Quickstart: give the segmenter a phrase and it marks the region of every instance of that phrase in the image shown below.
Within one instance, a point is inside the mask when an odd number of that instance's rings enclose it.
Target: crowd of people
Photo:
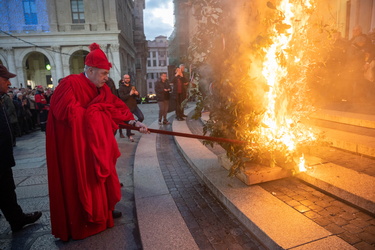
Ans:
[[[4,102],[7,113],[10,120],[10,123],[13,135],[13,146],[16,146],[16,137],[20,137],[33,131],[40,129],[41,131],[45,131],[46,124],[48,112],[48,105],[50,100],[53,93],[52,89],[48,88],[44,90],[43,86],[39,85],[33,89],[29,88],[20,88],[12,87],[7,90],[7,94],[4,98]]]
[[[312,85],[312,89],[317,91],[316,95],[321,97],[323,102],[341,101],[358,102],[367,102],[372,100],[375,93],[375,32],[365,34],[360,26],[355,26],[352,32],[353,36],[350,40],[343,38],[340,32],[333,33],[333,45],[324,68],[320,67],[320,72],[315,71],[311,72],[316,80],[317,85]]]

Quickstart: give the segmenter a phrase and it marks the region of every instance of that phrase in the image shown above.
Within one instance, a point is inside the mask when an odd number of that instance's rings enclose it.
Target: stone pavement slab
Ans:
[[[198,248],[186,225],[167,188],[159,166],[156,151],[156,134],[143,135],[138,144],[134,165],[134,177],[135,199],[137,210],[138,223],[143,247],[144,250],[153,249],[198,249]],[[157,122],[154,122],[149,128],[157,128]]]
[[[136,200],[137,210],[137,217],[142,241],[143,249],[153,249],[157,250],[162,249],[184,249],[189,250],[198,248],[187,227],[173,199],[170,194],[155,196]]]
[[[337,250],[335,249],[346,250],[353,249],[353,247],[344,243],[341,239],[335,236],[331,236],[320,240],[309,243],[305,245],[293,248],[290,249],[295,250]]]
[[[183,153],[193,164],[203,177],[204,182],[215,194],[236,216],[253,233],[269,248],[282,248],[286,249],[299,246],[328,237],[331,233],[313,222],[272,195],[257,185],[249,187],[244,184],[235,178],[228,178],[228,172],[223,170],[219,164],[214,165],[217,160],[217,156],[210,151],[197,140],[194,143],[195,146],[191,146],[193,140],[188,141],[183,138],[175,137],[176,142],[184,153]],[[187,133],[189,130],[185,122],[173,123],[173,130]],[[203,162],[195,155],[206,155]],[[349,244],[340,239],[341,244],[351,248]]]

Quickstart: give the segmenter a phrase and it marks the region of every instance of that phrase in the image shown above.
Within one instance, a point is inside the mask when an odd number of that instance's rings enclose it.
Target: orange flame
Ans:
[[[293,51],[293,45],[296,41],[303,42],[304,32],[308,32],[304,28],[307,24],[309,20],[309,16],[305,11],[314,8],[314,2],[311,0],[298,1],[294,0],[281,0],[277,8],[284,17],[281,30],[277,25],[272,26],[271,37],[272,44],[268,47],[264,48],[265,58],[263,65],[262,74],[266,80],[269,90],[267,93],[267,107],[262,122],[266,126],[261,126],[257,132],[261,135],[261,142],[267,147],[271,146],[274,150],[283,152],[287,151],[290,155],[296,152],[298,143],[317,140],[311,130],[299,122],[301,117],[294,110],[292,115],[288,109],[289,102],[288,97],[285,92],[285,86],[293,84],[297,82],[305,82],[305,78],[297,79],[290,79],[288,71],[292,68],[297,69],[301,72],[304,72],[308,61],[304,57],[304,51]],[[300,158],[299,170],[304,172],[304,156]]]

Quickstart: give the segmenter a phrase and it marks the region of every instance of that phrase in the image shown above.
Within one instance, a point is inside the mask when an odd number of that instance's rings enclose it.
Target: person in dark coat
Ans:
[[[20,129],[19,128],[17,116],[17,111],[13,101],[13,93],[9,93],[9,91],[7,95],[4,95],[4,102],[8,118],[9,118],[10,123],[12,132],[13,142],[13,146],[16,146],[16,135],[17,137],[20,133],[19,131]]]
[[[186,87],[188,84],[188,80],[184,77],[182,72],[180,68],[177,68],[175,72],[175,76],[172,81],[173,83],[173,92],[175,97],[176,103],[176,118],[179,122],[180,121],[184,120],[184,110],[182,106],[183,101],[186,99]]]
[[[171,87],[167,79],[167,73],[161,73],[160,79],[155,83],[155,91],[157,100],[159,107],[159,125],[163,125],[162,124],[166,125],[170,124],[167,119],[167,115],[169,103]]]
[[[33,223],[37,221],[41,217],[42,213],[39,211],[31,213],[24,213],[17,201],[17,197],[15,191],[16,186],[14,182],[12,168],[15,164],[13,153],[13,137],[10,125],[10,121],[7,115],[4,99],[6,97],[8,88],[11,84],[9,78],[15,77],[16,75],[9,72],[6,67],[0,64],[0,162],[1,160],[0,169],[0,208],[3,214],[10,225],[13,232],[16,232],[22,229],[25,225]]]
[[[135,98],[139,98],[139,93],[136,89],[135,86],[131,85],[131,80],[129,75],[125,74],[123,77],[123,80],[119,82],[119,91],[118,89],[119,97],[120,99],[125,102],[125,103],[133,114],[133,115],[137,116],[138,120],[138,121],[143,122],[144,118],[144,116],[142,112],[137,105],[137,99]],[[129,128],[128,130],[127,128],[127,134],[126,134],[129,140],[129,141],[134,142],[132,135],[134,135]],[[122,129],[119,129],[120,137],[124,139],[124,135],[122,133]]]

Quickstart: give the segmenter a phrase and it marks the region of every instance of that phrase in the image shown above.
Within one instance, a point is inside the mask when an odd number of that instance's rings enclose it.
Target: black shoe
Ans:
[[[163,123],[165,125],[169,125],[171,123],[166,120],[164,120]]]
[[[183,114],[182,117],[187,117],[187,115]]]
[[[23,219],[18,222],[15,223],[11,225],[11,228],[12,232],[16,232],[21,230],[25,225],[31,224],[35,222],[42,216],[42,212],[38,211],[36,211],[36,212],[24,214],[24,215]]]
[[[112,214],[114,219],[116,219],[122,217],[122,212],[121,212],[117,210],[113,210]]]
[[[133,133],[128,134],[131,136],[136,135]]]

